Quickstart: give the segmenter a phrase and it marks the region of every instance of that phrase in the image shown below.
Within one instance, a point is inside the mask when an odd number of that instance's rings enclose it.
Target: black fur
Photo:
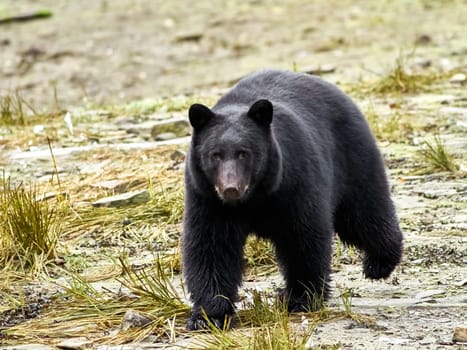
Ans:
[[[183,263],[186,285],[194,305],[187,329],[198,329],[207,327],[201,310],[219,327],[233,314],[238,289],[242,281],[244,244],[250,232],[273,241],[286,284],[282,296],[288,303],[290,311],[302,311],[318,307],[329,295],[331,252],[333,232],[337,232],[342,240],[361,249],[364,255],[364,273],[367,278],[376,279],[388,277],[400,260],[402,252],[402,237],[389,191],[382,158],[364,117],[352,101],[334,86],[317,77],[282,71],[263,71],[244,78],[210,110],[194,104],[190,110],[190,119],[194,132],[186,163],[186,190],[183,241]]]

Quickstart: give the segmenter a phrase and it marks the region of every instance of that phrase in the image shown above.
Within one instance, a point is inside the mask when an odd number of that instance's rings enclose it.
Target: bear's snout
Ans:
[[[225,161],[220,167],[217,176],[215,189],[220,199],[225,202],[230,202],[232,203],[241,200],[244,196],[248,188],[248,182],[245,177],[245,172],[243,168],[237,162],[233,161]]]

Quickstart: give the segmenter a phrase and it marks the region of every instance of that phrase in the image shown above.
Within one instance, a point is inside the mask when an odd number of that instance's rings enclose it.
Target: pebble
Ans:
[[[415,43],[418,45],[426,45],[432,42],[432,39],[430,35],[426,34],[422,34],[416,37]]]
[[[162,133],[155,136],[155,140],[158,141],[165,141],[177,138],[177,135],[175,133],[171,132],[164,132],[166,133]]]
[[[58,344],[57,345],[58,348],[63,349],[77,350],[88,349],[92,348],[93,343],[85,337],[79,337],[75,338],[70,338],[65,340]]]
[[[148,317],[134,310],[127,310],[122,320],[121,327],[120,327],[122,331],[125,331],[131,328],[144,326],[150,323],[152,320]]]
[[[69,198],[69,196],[67,192],[59,192],[61,193],[53,192],[47,192],[36,197],[36,201],[40,202],[42,201],[46,201],[50,199],[57,198]]]
[[[454,84],[464,84],[467,79],[466,75],[463,73],[457,73],[451,77],[449,81]]]

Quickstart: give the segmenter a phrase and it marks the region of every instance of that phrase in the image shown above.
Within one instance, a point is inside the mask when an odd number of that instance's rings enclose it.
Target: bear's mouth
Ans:
[[[229,204],[234,204],[240,202],[246,198],[246,194],[248,190],[249,186],[248,185],[242,186],[234,184],[234,185],[221,186],[217,185],[215,187],[216,193],[223,202]]]

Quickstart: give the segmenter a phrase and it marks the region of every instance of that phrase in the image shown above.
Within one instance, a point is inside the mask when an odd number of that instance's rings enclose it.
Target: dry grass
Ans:
[[[246,263],[248,269],[248,273],[255,276],[263,276],[268,275],[272,273],[277,272],[277,264],[274,250],[272,245],[269,241],[255,237],[249,237],[246,243],[245,249],[245,253]]]

